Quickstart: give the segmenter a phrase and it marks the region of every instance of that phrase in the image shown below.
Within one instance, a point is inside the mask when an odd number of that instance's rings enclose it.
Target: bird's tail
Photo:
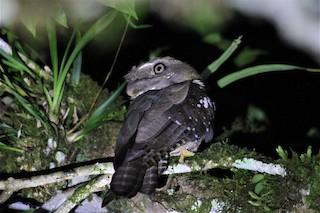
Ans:
[[[141,188],[146,170],[147,169],[145,165],[143,164],[142,159],[136,159],[128,162],[124,162],[120,167],[118,167],[112,178],[109,191],[107,193],[102,203],[102,207],[106,205],[111,201],[119,197],[127,197],[129,198],[135,196]]]
[[[113,191],[109,189],[102,202],[102,205],[100,206],[104,207],[105,206],[110,202],[115,199],[116,199],[116,195],[117,194],[113,193]]]

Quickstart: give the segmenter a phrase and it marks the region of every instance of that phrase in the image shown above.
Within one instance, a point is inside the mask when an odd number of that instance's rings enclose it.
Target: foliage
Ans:
[[[60,107],[64,91],[65,85],[65,81],[68,73],[73,63],[80,52],[83,48],[95,35],[103,30],[112,22],[115,17],[117,13],[116,11],[111,11],[97,21],[78,41],[75,46],[69,57],[68,56],[69,49],[77,31],[77,29],[75,29],[70,39],[63,57],[60,67],[59,67],[57,47],[57,42],[55,26],[49,21],[47,26],[48,30],[48,34],[50,51],[51,59],[53,67],[53,74],[54,78],[53,83],[53,97],[51,97],[47,88],[45,86],[43,89],[48,101],[49,109],[49,118],[51,118],[51,121],[56,122],[57,116],[57,112]],[[80,72],[80,69],[77,70]]]
[[[234,171],[235,176],[231,179],[226,179],[228,184],[233,183],[239,188],[233,188],[233,193],[230,193],[223,201],[230,204],[225,207],[230,208],[234,210],[239,209],[239,205],[242,210],[247,209],[244,211],[272,212],[277,211],[292,211],[292,208],[306,205],[306,208],[312,209],[316,211],[320,211],[319,200],[320,197],[319,190],[320,183],[319,178],[319,172],[320,158],[319,152],[316,156],[311,154],[311,148],[309,147],[307,152],[302,154],[299,156],[296,152],[292,152],[292,157],[289,158],[285,151],[279,146],[277,150],[281,158],[278,162],[282,164],[286,168],[287,174],[285,177],[257,173],[252,175],[252,173],[244,171]],[[243,197],[244,191],[247,191],[247,196]],[[240,200],[237,196],[237,194],[242,197]],[[239,189],[239,192],[234,191]],[[239,202],[242,199],[241,204]]]
[[[0,141],[6,142],[10,141],[12,142],[16,141],[20,137],[21,131],[14,128],[4,123],[0,123]],[[22,151],[24,150],[20,149],[6,145],[5,143],[0,142],[0,149],[13,151],[18,152],[24,152]]]
[[[319,200],[319,167],[320,159],[319,154],[315,155],[311,155],[311,149],[309,148],[306,153],[299,155],[293,151],[291,157],[287,156],[278,160],[286,169],[287,175],[281,176],[259,173],[252,171],[230,168],[228,164],[235,159],[240,159],[246,157],[250,157],[257,159],[271,160],[266,158],[255,152],[229,144],[225,142],[219,142],[212,145],[204,151],[192,157],[191,161],[203,166],[207,162],[211,160],[216,163],[220,167],[207,171],[190,173],[187,175],[175,175],[173,184],[169,185],[173,191],[167,198],[161,198],[159,202],[169,203],[170,206],[183,212],[194,212],[189,209],[194,207],[195,203],[201,203],[198,209],[204,210],[198,212],[208,212],[213,209],[219,209],[220,212],[286,212],[299,211],[300,207],[307,209],[316,211],[320,211]],[[154,199],[158,200],[161,194],[156,194]],[[284,155],[279,153],[280,157]],[[282,150],[281,152],[288,153]]]
[[[288,71],[293,70],[304,70],[310,72],[320,72],[320,69],[305,68],[297,66],[284,64],[268,64],[264,65],[259,65],[242,69],[243,70],[236,71],[223,77],[217,81],[218,87],[223,88],[239,80],[255,75],[270,72]],[[231,44],[218,59],[213,62],[201,73],[201,77],[205,80],[211,75],[216,72],[223,63],[228,60],[231,55],[233,54],[240,44],[242,36],[234,40]]]
[[[291,179],[296,180],[296,184],[301,185],[304,190],[300,192],[301,194],[301,199],[311,208],[316,210],[320,210],[320,181],[319,177],[320,165],[320,152],[318,149],[318,153],[313,154],[310,145],[307,149],[307,152],[299,155],[299,154],[291,150],[291,156],[289,156],[288,152],[283,150],[281,146],[277,147],[277,151],[281,158],[279,161],[281,163],[288,169],[289,173],[288,175]]]
[[[113,21],[119,12],[123,10],[115,4],[112,9],[100,18],[83,34],[80,29],[81,22],[73,29],[66,48],[61,55],[58,49],[57,29],[61,26],[68,29],[67,15],[62,10],[53,18],[47,18],[46,23],[52,70],[47,64],[41,69],[42,64],[30,59],[32,58],[25,50],[26,44],[21,44],[16,36],[8,29],[3,29],[2,34],[6,36],[9,44],[1,39],[1,45],[6,45],[8,49],[0,48],[1,61],[0,66],[0,91],[1,99],[10,98],[14,102],[13,106],[5,105],[6,109],[0,116],[2,123],[0,127],[1,150],[8,150],[22,152],[19,144],[28,138],[39,137],[39,132],[43,139],[53,138],[68,146],[68,142],[74,142],[79,140],[101,125],[107,120],[112,120],[123,117],[125,112],[121,106],[124,103],[117,100],[126,83],[123,83],[113,94],[106,96],[106,91],[92,90],[96,92],[93,97],[97,97],[88,105],[82,105],[87,101],[75,98],[80,96],[76,94],[83,82],[80,78],[82,60],[81,55],[82,49],[98,34],[107,28]],[[33,36],[37,36],[36,29],[36,25],[27,25],[28,29],[32,32]],[[136,18],[133,7],[131,10],[122,12],[123,14],[132,15]],[[30,130],[36,128],[40,128],[40,131]],[[86,98],[85,94],[82,94],[81,98]],[[46,144],[38,148],[45,148]],[[86,88],[86,93],[91,91]],[[103,95],[105,100],[100,100]],[[119,103],[114,106],[114,101]],[[69,152],[67,147],[64,152]],[[98,100],[100,105],[96,106]]]

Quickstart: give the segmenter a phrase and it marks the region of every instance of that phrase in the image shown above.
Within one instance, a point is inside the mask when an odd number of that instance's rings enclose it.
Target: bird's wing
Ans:
[[[115,167],[119,166],[124,160],[130,161],[143,156],[145,160],[152,158],[156,155],[166,154],[170,149],[175,148],[176,143],[182,140],[186,142],[193,141],[210,141],[213,136],[213,132],[210,121],[214,118],[214,109],[207,102],[209,101],[203,90],[197,85],[190,82],[186,82],[168,87],[159,91],[149,91],[133,100],[128,110],[127,116],[119,135],[116,147]]]
[[[167,117],[163,117],[163,113],[169,109],[174,105],[184,100],[188,91],[188,86],[190,82],[180,84],[170,87],[171,88],[158,91],[149,91],[136,98],[131,102],[122,127],[118,135],[115,150],[115,157],[114,166],[116,169],[122,164],[125,159],[130,160],[140,156],[142,154],[139,150],[140,145],[143,145],[154,137],[163,132],[162,130],[168,126],[170,122]],[[137,152],[132,152],[133,146],[136,146],[135,151]],[[130,152],[129,156],[126,155]]]
[[[190,82],[185,82],[180,84],[169,87],[158,92],[158,97],[155,101],[154,99],[151,107],[145,112],[143,117],[140,122],[137,130],[136,139],[128,160],[132,160],[139,157],[143,156],[146,161],[156,156],[166,155],[166,153],[176,146],[178,142],[202,141],[203,140],[207,141],[211,140],[213,136],[213,132],[210,121],[213,119],[213,107],[201,103],[206,96],[204,91],[197,85]]]
[[[174,143],[177,136],[177,134],[181,134],[184,130],[179,130],[179,125],[171,120],[170,115],[166,113],[175,105],[180,103],[186,98],[189,88],[190,82],[185,82],[180,84],[171,86],[161,90],[157,91],[149,91],[142,95],[142,99],[152,99],[152,103],[149,109],[145,111],[138,125],[136,130],[135,141],[129,156],[127,156],[127,160],[129,161],[139,157],[144,156],[147,152],[157,150],[160,148],[156,146],[162,146],[164,142],[168,142],[167,145],[170,146],[170,144]]]
[[[126,115],[125,119],[118,135],[118,136],[115,149],[115,154],[114,167],[117,169],[122,163],[126,156],[128,150],[131,149],[135,142],[135,138],[137,133],[138,126],[146,110],[147,111],[152,105],[152,104],[154,97],[149,96],[151,97],[145,97],[143,98],[139,97],[133,100],[130,105]]]

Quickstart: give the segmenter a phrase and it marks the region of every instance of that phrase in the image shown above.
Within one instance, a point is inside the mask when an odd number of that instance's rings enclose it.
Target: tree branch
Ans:
[[[13,192],[18,191],[25,188],[30,188],[50,184],[56,183],[62,181],[73,179],[86,176],[97,175],[105,174],[110,176],[114,173],[113,164],[109,162],[110,163],[95,163],[95,164],[78,167],[71,171],[65,172],[61,171],[37,176],[30,177],[29,179],[22,178],[18,179],[11,177],[5,180],[0,181],[0,190],[4,190],[3,191],[0,196],[0,203],[5,202],[10,196]]]
[[[88,176],[96,176],[93,178],[83,186],[78,187],[78,189],[75,187],[69,189],[64,193],[59,192],[41,207],[53,212],[56,208],[56,212],[68,212],[94,192],[105,190],[106,186],[110,184],[112,175],[114,174],[113,164],[109,162],[110,163],[95,163],[95,164],[78,167],[71,171],[65,172],[61,171],[32,177],[28,179],[16,179],[12,177],[5,180],[0,181],[0,190],[4,190],[0,197],[2,203],[10,197],[13,192],[26,188],[41,186],[47,184],[51,184],[67,180]],[[286,176],[286,173],[284,168],[277,164],[269,164],[249,158],[234,160],[230,157],[225,157],[225,158],[216,162],[212,160],[209,160],[205,163],[200,165],[194,161],[188,161],[184,164],[180,164],[170,165],[167,170],[162,173],[166,175],[173,174],[187,173],[193,171],[203,171],[219,167],[230,168],[236,168],[249,170],[276,175]]]

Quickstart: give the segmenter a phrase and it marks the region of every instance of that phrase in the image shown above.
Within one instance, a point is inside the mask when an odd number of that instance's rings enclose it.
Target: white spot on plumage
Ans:
[[[207,109],[208,108],[210,107],[208,106],[212,107],[212,103],[210,99],[207,97],[203,97],[205,98],[201,98],[199,101],[200,104],[204,106],[203,107]],[[199,105],[198,103],[197,106]]]
[[[205,85],[204,84],[202,81],[197,79],[198,80],[193,80],[192,82],[199,85],[201,87],[199,88],[204,88]]]

